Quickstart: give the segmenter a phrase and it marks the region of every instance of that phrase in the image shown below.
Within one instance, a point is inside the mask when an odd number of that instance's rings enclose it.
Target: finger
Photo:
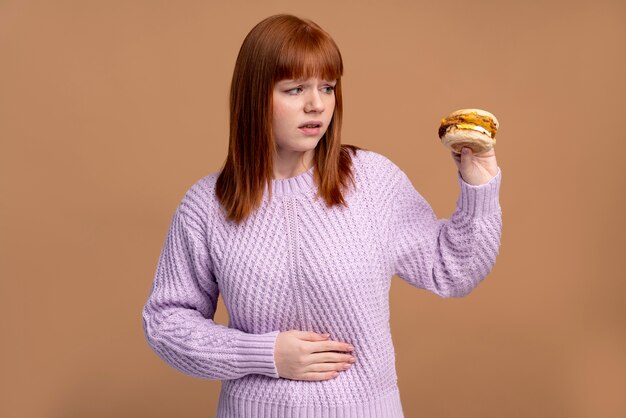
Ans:
[[[298,331],[294,334],[299,338],[306,341],[323,341],[327,340],[329,334],[321,334],[313,332],[307,331]]]
[[[336,353],[331,351],[325,352],[313,353],[307,357],[307,362],[311,364],[313,363],[330,362],[339,362],[352,363],[356,361],[355,357],[350,354]]]
[[[303,372],[318,372],[337,371],[339,372],[344,371],[351,367],[351,363],[345,362],[336,363],[332,362],[321,362],[319,363],[314,363],[303,368]]]
[[[307,346],[310,354],[323,352],[328,351],[336,351],[338,352],[353,351],[354,347],[347,343],[343,343],[339,341],[325,340],[327,341],[315,341],[307,342]]]
[[[461,166],[467,166],[471,164],[473,156],[473,152],[472,151],[469,147],[464,147],[461,154]]]
[[[326,372],[312,372],[304,373],[301,380],[314,381],[326,380],[330,379],[335,378],[339,375],[339,371],[328,371]]]

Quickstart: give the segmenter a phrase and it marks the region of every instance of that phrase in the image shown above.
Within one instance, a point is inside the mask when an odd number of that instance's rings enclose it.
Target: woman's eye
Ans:
[[[303,90],[303,88],[301,87],[296,87],[285,91],[289,94],[292,95],[296,95],[300,94]],[[335,86],[324,86],[323,88],[322,86],[322,91],[327,94],[331,94],[335,91]]]

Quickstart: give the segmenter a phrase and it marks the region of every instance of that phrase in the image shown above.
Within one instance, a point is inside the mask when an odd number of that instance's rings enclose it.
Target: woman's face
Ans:
[[[302,152],[314,149],[328,128],[333,115],[335,104],[334,88],[337,80],[324,80],[317,78],[310,78],[305,80],[281,80],[275,84],[273,92],[273,121],[272,125],[274,137],[277,147],[282,151],[298,151]]]

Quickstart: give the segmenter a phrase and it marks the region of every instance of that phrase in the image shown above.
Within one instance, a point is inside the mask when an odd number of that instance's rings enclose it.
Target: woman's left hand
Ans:
[[[480,185],[489,182],[498,172],[498,168],[494,148],[492,147],[489,151],[475,155],[470,148],[465,147],[463,148],[469,152],[466,154],[458,154],[451,151],[452,156],[459,171],[464,181],[469,184],[474,185]]]

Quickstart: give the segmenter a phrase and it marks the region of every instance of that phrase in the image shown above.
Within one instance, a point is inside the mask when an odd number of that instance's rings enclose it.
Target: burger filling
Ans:
[[[456,128],[461,129],[468,129],[477,131],[485,134],[492,138],[492,134],[486,129],[480,126],[471,124],[463,123],[459,124],[455,124]]]
[[[495,138],[495,136],[497,129],[492,119],[488,117],[479,115],[475,113],[467,113],[469,114],[464,114],[442,119],[439,131],[439,138],[443,137],[448,130],[453,127],[460,129],[469,129],[478,131],[486,134],[491,138]]]

